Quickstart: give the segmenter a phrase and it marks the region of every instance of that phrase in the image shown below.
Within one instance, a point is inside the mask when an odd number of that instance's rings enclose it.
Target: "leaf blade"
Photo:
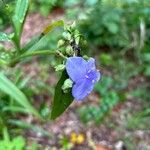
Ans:
[[[54,99],[52,107],[51,115],[51,119],[55,120],[53,119],[55,119],[63,113],[73,101],[74,98],[73,97],[71,93],[72,92],[66,93],[65,94],[62,90],[62,86],[64,82],[68,77],[68,76],[65,70],[62,73],[62,75],[56,86],[55,91]]]
[[[64,24],[63,20],[59,20],[57,21],[56,21],[52,23],[45,27],[42,33],[43,34],[45,35],[46,34],[50,32],[57,27],[64,26]]]
[[[23,50],[27,51],[29,51],[27,50],[32,51],[38,48],[39,50],[39,48],[41,49],[45,48],[43,47],[43,43],[46,41],[49,42],[49,39],[47,39],[48,34],[54,30],[55,29],[59,27],[65,26],[64,25],[64,24],[63,20],[59,20],[55,21],[47,25],[40,34],[35,37],[33,37],[31,41],[24,45]]]
[[[26,109],[31,113],[38,117],[40,117],[38,112],[35,109],[29,102],[26,97],[23,93],[23,92],[18,89],[9,79],[4,76],[4,74],[0,73],[0,91],[1,91],[6,94],[7,94],[13,98],[15,100],[17,100],[15,101]]]
[[[17,0],[16,6],[15,13],[12,20],[13,20],[14,27],[16,32],[17,37],[20,37],[21,34],[24,21],[28,8],[29,4],[29,0]]]

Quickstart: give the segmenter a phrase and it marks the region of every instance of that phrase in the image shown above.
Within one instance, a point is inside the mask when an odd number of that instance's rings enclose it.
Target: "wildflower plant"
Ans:
[[[55,88],[54,100],[53,100],[51,112],[51,119],[54,119],[61,115],[68,107],[74,99],[77,100],[82,100],[91,93],[94,87],[94,84],[99,81],[100,77],[100,72],[96,69],[95,62],[94,58],[85,57],[82,51],[81,45],[84,41],[83,37],[76,28],[75,22],[69,26],[64,24],[63,20],[60,20],[48,25],[40,34],[24,45],[21,45],[20,41],[25,20],[29,4],[29,0],[20,1],[22,0],[16,0],[16,6],[15,13],[12,17],[11,22],[12,20],[13,33],[9,34],[3,33],[5,32],[0,32],[0,41],[6,41],[10,42],[14,44],[14,46],[11,50],[7,51],[3,48],[0,52],[0,68],[13,67],[24,60],[29,57],[33,57],[39,55],[55,55],[57,59],[61,60],[60,63],[55,66],[55,71],[61,71],[62,74]],[[27,112],[31,113],[39,117],[41,117],[38,112],[30,103],[27,99],[23,92],[18,89],[15,84],[11,81],[5,76],[3,71],[0,71],[0,91],[1,91],[10,96],[17,102],[24,107]],[[34,45],[38,43],[42,39],[50,32],[57,27],[64,27],[64,31],[62,34],[62,39],[58,40],[57,50],[47,50],[43,49],[37,50],[38,49],[33,49]]]

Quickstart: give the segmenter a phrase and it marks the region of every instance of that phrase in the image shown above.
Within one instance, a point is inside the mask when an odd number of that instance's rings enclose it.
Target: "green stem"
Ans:
[[[12,61],[10,62],[10,66],[13,66],[20,61],[21,61],[21,59],[33,56],[42,55],[56,55],[65,59],[66,59],[68,58],[64,56],[61,52],[57,50],[57,51],[43,50],[37,50],[35,51],[27,52],[19,56]]]
[[[18,53],[20,53],[21,49],[20,46],[20,42],[19,38],[15,35],[14,36],[12,39],[12,41]]]
[[[34,51],[25,53],[18,57],[20,59],[32,56],[43,55],[53,55],[57,52],[56,51],[44,50],[38,50]]]

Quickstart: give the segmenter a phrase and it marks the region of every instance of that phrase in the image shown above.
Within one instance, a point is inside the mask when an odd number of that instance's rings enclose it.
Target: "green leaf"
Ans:
[[[3,111],[7,112],[5,111],[10,112],[18,112],[16,113],[20,112],[18,113],[24,113],[24,114],[28,113],[28,110],[25,109],[21,107],[15,106],[7,106],[9,107],[5,106],[3,109]]]
[[[60,27],[64,26],[64,24],[63,20],[59,20],[57,21],[56,21],[50,24],[45,27],[40,35],[36,35],[38,36],[32,38],[31,41],[30,41],[26,44],[25,45],[23,48],[24,51],[28,50],[33,51],[31,50],[40,49],[38,48],[42,49],[44,48],[43,45],[45,46],[46,45],[42,43],[49,43],[50,38],[48,37],[48,33],[49,33],[58,27]]]
[[[51,119],[55,119],[63,113],[69,106],[73,101],[74,98],[73,97],[71,93],[72,92],[66,93],[65,94],[62,90],[62,86],[64,83],[64,82],[68,77],[67,73],[65,72],[67,71],[63,71],[62,74],[62,75],[59,81],[56,86],[55,91],[54,99],[52,107],[51,115]]]
[[[18,38],[20,38],[21,33],[22,31],[23,25],[27,10],[28,10],[29,2],[29,0],[17,0],[16,6],[15,13],[13,17],[13,22],[15,30],[15,32]]]
[[[48,33],[57,27],[64,26],[64,24],[63,20],[60,20],[56,21],[52,23],[45,27],[42,33],[44,34],[44,35]]]
[[[0,41],[10,41],[9,37],[6,33],[0,32]]]
[[[41,35],[36,35],[38,36],[33,37],[28,43],[23,46],[22,50],[25,51],[29,49],[41,39]]]
[[[26,97],[23,93],[23,92],[18,89],[11,81],[4,76],[4,74],[0,73],[0,91],[1,91],[6,94],[7,94],[11,97],[19,104],[25,108],[28,112],[33,114],[37,116],[38,117],[40,117],[38,112],[35,109],[29,102]]]

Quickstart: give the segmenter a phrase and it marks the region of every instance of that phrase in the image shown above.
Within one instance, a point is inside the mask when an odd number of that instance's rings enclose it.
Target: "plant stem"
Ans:
[[[20,40],[15,34],[13,38],[12,39],[12,43],[13,41],[15,48],[16,46],[16,50],[20,53],[21,50],[20,45]]]
[[[19,55],[19,59],[20,59],[32,56],[43,55],[52,55],[56,53],[56,51],[44,50],[35,50],[37,51],[33,51],[25,53],[20,56]]]
[[[10,62],[10,66],[14,66],[16,64],[21,61],[21,59],[33,56],[42,55],[56,55],[62,57],[63,59],[67,59],[67,57],[66,57],[58,50],[54,51],[48,50],[37,50],[35,51],[27,52],[19,56],[12,61]]]

